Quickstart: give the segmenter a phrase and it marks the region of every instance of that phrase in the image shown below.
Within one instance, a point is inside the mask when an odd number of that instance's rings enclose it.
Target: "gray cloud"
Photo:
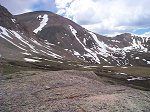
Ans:
[[[107,34],[105,33],[110,34],[126,32],[131,32],[137,29],[144,27],[149,27],[150,23],[150,10],[149,3],[150,5],[150,0],[79,0],[74,0],[69,4],[71,5],[62,12],[64,13],[65,11],[65,16],[69,18],[70,17],[74,18],[72,20],[78,23],[84,27],[90,30],[95,31],[98,33]],[[62,10],[65,6],[65,4],[64,7],[59,7],[59,2],[57,4],[57,1],[59,1],[61,0],[55,0],[56,2],[59,10],[58,11]],[[67,1],[69,2],[69,0],[64,0]]]
[[[0,0],[0,3],[6,7],[10,12],[14,14],[18,14],[30,11],[39,10],[43,10],[57,11],[57,15],[58,14],[62,15],[72,20],[86,28],[95,32],[102,34],[108,34],[113,35],[119,33],[127,32],[131,32],[137,30],[137,29],[148,28],[150,27],[150,10],[149,3],[150,5],[150,0],[62,0],[11,0]]]

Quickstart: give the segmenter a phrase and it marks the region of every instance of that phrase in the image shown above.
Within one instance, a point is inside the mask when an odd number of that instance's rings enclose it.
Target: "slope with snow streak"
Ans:
[[[83,56],[87,57],[91,57],[95,62],[100,63],[100,60],[103,60],[108,63],[110,64],[112,63],[108,61],[108,58],[110,58],[119,64],[117,64],[118,66],[124,64],[122,65],[127,65],[129,61],[127,61],[129,60],[124,58],[126,58],[126,54],[124,49],[116,47],[111,47],[107,45],[107,44],[102,41],[99,41],[98,37],[96,36],[97,35],[89,31],[86,33],[90,33],[88,34],[92,35],[88,37],[91,38],[94,40],[93,43],[93,47],[89,48],[86,47],[86,40],[88,39],[84,38],[83,40],[83,44],[82,41],[77,37],[76,33],[77,35],[77,32],[70,24],[69,27],[72,33],[76,39],[81,45],[87,53],[83,55]],[[119,56],[121,56],[120,59],[116,56],[111,54],[114,53],[121,55]],[[81,54],[80,55],[82,56]]]
[[[51,44],[47,42],[49,44],[41,43],[33,38],[28,38],[24,35],[20,33],[18,32],[20,31],[17,31],[9,30],[1,26],[0,27],[0,37],[8,42],[14,46],[21,50],[20,53],[20,55],[28,56],[32,56],[32,54],[45,55],[48,57],[52,57],[56,59],[56,58],[59,59],[63,59],[63,57],[53,52],[52,53],[53,49],[50,48]],[[27,61],[29,60],[25,59],[23,60]]]
[[[48,21],[48,16],[49,15],[45,14],[42,16],[40,15],[36,18],[40,20],[42,19],[41,23],[40,21],[40,26],[33,31],[35,33],[37,33],[42,30],[43,27],[46,26],[46,25]]]
[[[11,17],[7,20],[4,14],[4,24],[2,21],[0,24],[0,31],[0,54],[6,54],[5,57],[12,55],[16,57],[21,53],[23,59],[27,57],[31,59],[34,57],[49,57],[50,59],[54,58],[72,61],[79,61],[93,63],[97,63],[107,65],[119,65],[117,66],[126,65],[138,65],[137,63],[143,64],[144,65],[149,64],[150,42],[148,37],[131,36],[131,35],[126,33],[121,35],[119,35],[113,38],[108,38],[94,33],[83,28],[79,25],[67,19],[47,11],[38,11],[34,12],[23,14],[17,16],[9,15]],[[6,49],[2,49],[3,46]],[[137,56],[140,59],[136,59]]]
[[[69,27],[72,33],[76,39],[82,46],[85,50],[85,51],[89,53],[84,54],[84,56],[89,57],[90,57],[96,62],[100,64],[100,61],[96,53],[91,50],[84,45],[76,35],[77,32],[70,24]]]
[[[109,44],[104,43],[103,41],[99,41],[97,37],[94,33],[90,32],[89,32],[98,46],[97,47],[98,51],[99,50],[97,53],[105,57],[109,57],[113,58],[113,60],[117,61],[118,65],[123,65],[121,64],[125,65],[129,64],[129,60],[126,58],[127,52],[134,51],[143,52],[147,53],[148,51],[148,49],[146,48],[144,43],[143,42],[147,42],[149,38],[147,37],[143,38],[145,37],[142,37],[140,38],[139,36],[139,39],[136,38],[134,37],[130,38],[132,39],[131,46],[121,48],[120,46],[120,49],[117,45],[117,47],[115,46],[111,47],[107,45]],[[119,55],[122,57],[119,57],[119,58],[111,54],[114,53]],[[116,41],[113,42],[119,42],[120,45],[120,41],[116,40]],[[141,39],[142,38],[142,40],[142,41],[140,40],[138,40]],[[121,60],[118,59],[121,58]]]
[[[38,60],[28,58],[24,58],[25,61],[30,62],[41,62]]]
[[[92,50],[98,55],[100,55],[99,59],[102,60],[103,60],[108,63],[111,64],[111,62],[107,59],[110,58],[111,58],[119,64],[117,65],[120,65],[120,61],[125,64],[126,63],[121,61],[123,60],[120,60],[116,59],[117,57],[111,54],[113,53],[117,53],[121,54],[121,58],[124,59],[125,59],[125,55],[126,57],[125,53],[120,52],[122,53],[119,52],[122,51],[120,48],[112,47],[108,46],[107,44],[102,41],[99,41],[98,36],[97,38],[96,34],[93,33],[89,31],[87,32],[91,35],[91,39],[92,37],[94,41],[94,47],[90,49],[94,49]]]
[[[0,27],[1,31],[0,32],[0,37],[1,37],[13,45],[22,50],[27,51],[25,48],[23,48],[20,46],[16,44],[12,41],[13,38],[8,34],[9,33],[7,32],[12,33],[10,30],[8,30],[5,28],[1,26]],[[8,39],[8,37],[9,37],[9,38]]]
[[[144,46],[144,42],[147,42],[149,38],[148,37],[146,38],[142,37],[140,38],[144,41],[141,41],[137,39],[135,39],[135,37],[130,38],[132,39],[131,46],[125,47],[123,49],[124,51],[129,52],[133,50],[137,50],[141,52],[148,52],[148,49]]]
[[[87,32],[90,33],[94,40],[97,44],[98,49],[97,47],[98,53],[99,54],[103,56],[106,57],[110,56],[109,55],[107,49],[108,46],[103,42],[100,42],[95,34],[91,32]]]
[[[76,34],[78,33],[75,28],[73,28],[70,24],[69,27],[72,33],[76,39],[84,49],[87,53],[85,54],[81,54],[80,52],[80,56],[91,57],[95,62],[100,63],[101,60],[105,61],[106,63],[111,64],[114,62],[117,63],[117,66],[126,65],[130,65],[130,60],[126,57],[128,57],[127,53],[130,52],[135,51],[139,52],[143,52],[147,53],[148,51],[148,50],[143,42],[147,42],[148,40],[148,38],[140,37],[143,39],[141,40],[137,39],[134,37],[131,38],[130,46],[124,47],[119,47],[119,45],[115,45],[115,43],[119,43],[121,46],[121,41],[117,40],[115,40],[111,41],[111,45],[108,44],[101,40],[101,42],[98,38],[97,35],[92,32],[88,31],[86,31],[87,33],[91,35],[92,36],[87,37],[83,37],[83,42],[78,38]],[[89,38],[93,40],[92,42],[92,46],[90,48],[88,47],[87,46],[86,42]],[[131,54],[132,56],[132,53]]]

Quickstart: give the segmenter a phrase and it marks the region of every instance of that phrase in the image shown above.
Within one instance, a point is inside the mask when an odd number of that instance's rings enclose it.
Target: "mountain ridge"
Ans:
[[[0,38],[1,48],[3,47],[5,49],[0,49],[0,54],[5,58],[18,60],[25,61],[37,60],[39,62],[41,61],[33,57],[38,57],[45,56],[46,58],[57,59],[81,62],[86,63],[95,63],[107,65],[122,66],[130,66],[134,65],[145,66],[149,66],[149,61],[150,61],[149,57],[150,43],[149,37],[139,37],[126,33],[110,38],[97,34],[87,30],[81,26],[77,24],[66,18],[64,18],[58,15],[48,11],[38,11],[34,12],[25,13],[20,15],[8,16],[11,17],[4,22],[11,21],[11,26],[4,23],[0,22]],[[4,14],[1,18],[6,18]],[[0,10],[1,14],[4,10]],[[13,27],[15,26],[20,26],[17,28]],[[11,47],[9,47],[13,45],[13,51]],[[6,48],[9,51],[5,51]],[[17,57],[15,56],[17,52]],[[15,55],[13,52],[16,52]],[[11,51],[11,56],[10,54]]]

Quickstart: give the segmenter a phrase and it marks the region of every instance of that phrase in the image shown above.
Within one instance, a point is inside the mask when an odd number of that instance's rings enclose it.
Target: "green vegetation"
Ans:
[[[127,68],[125,67],[126,68],[122,67],[110,67],[106,68],[105,67],[106,71],[111,71],[115,73],[124,73],[131,76],[142,77],[150,77],[150,68],[146,67],[132,66],[128,66]]]
[[[147,67],[132,66],[124,67],[104,67],[101,65],[95,64],[91,64],[75,62],[63,60],[53,59],[54,60],[50,59],[40,58],[42,59],[37,59],[42,62],[31,62],[17,61],[3,60],[0,64],[0,79],[6,79],[4,80],[12,79],[16,77],[21,77],[25,75],[24,73],[21,73],[21,71],[50,71],[67,70],[71,70],[90,71],[94,71],[99,77],[103,77],[110,78],[110,82],[107,83],[115,84],[117,82],[125,83],[135,87],[136,88],[145,89],[149,88],[150,84],[150,82],[149,80],[143,81],[142,82],[137,80],[128,82],[127,79],[129,76],[142,77],[150,77],[150,69]],[[32,75],[37,75],[35,74],[29,74]],[[128,75],[125,75],[126,74]]]

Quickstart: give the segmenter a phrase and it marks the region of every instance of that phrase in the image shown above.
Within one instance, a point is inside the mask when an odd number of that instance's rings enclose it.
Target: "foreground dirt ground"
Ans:
[[[105,78],[99,77],[93,72],[87,71],[81,71],[69,70],[67,71],[51,71],[47,72],[37,71],[24,71],[15,73],[13,78],[5,80],[1,78],[0,85],[0,112],[117,112],[150,112],[150,91],[143,91],[118,84],[109,79]]]

